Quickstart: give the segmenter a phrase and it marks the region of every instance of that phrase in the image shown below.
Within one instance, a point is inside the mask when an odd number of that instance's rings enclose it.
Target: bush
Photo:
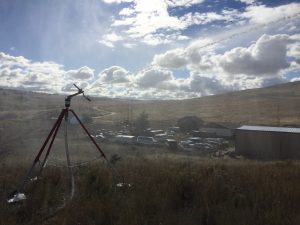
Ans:
[[[178,120],[178,122],[177,122],[179,127],[182,132],[188,132],[192,130],[198,130],[203,124],[204,123],[203,120],[202,120],[196,116],[187,116]]]
[[[137,135],[141,134],[142,133],[148,128],[149,124],[148,116],[149,116],[144,110],[134,122],[134,134]]]

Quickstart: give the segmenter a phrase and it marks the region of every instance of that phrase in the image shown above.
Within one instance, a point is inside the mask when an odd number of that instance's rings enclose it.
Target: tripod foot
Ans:
[[[26,198],[26,197],[24,193],[21,193],[16,191],[14,192],[13,192],[11,197],[6,201],[9,203],[16,203],[20,202],[27,199]]]

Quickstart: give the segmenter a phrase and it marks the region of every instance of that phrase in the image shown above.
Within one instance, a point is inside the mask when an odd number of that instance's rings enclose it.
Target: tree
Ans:
[[[183,132],[187,132],[193,130],[198,130],[200,126],[202,126],[204,122],[199,118],[196,116],[185,116],[187,117],[180,118],[177,123],[180,128],[181,131]]]
[[[141,133],[148,128],[149,124],[148,117],[149,115],[143,111],[134,122],[134,133],[138,135],[139,134]]]

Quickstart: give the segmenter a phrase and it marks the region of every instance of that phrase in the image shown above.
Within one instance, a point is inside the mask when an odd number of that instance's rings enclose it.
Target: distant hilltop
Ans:
[[[85,113],[89,113],[96,114],[95,108],[109,112],[115,112],[109,117],[103,118],[101,122],[104,123],[109,121],[120,121],[128,119],[129,110],[133,121],[141,112],[145,111],[149,116],[150,122],[155,125],[167,126],[176,124],[178,119],[185,116],[196,116],[207,122],[218,122],[223,123],[246,124],[284,126],[290,125],[295,126],[300,126],[300,82],[293,82],[274,86],[233,92],[211,96],[181,100],[136,100],[120,99],[98,98],[94,97],[92,103],[86,103],[79,98],[74,101],[73,108],[79,107],[83,104],[86,105]],[[0,89],[0,103],[1,107],[0,116],[5,117],[9,111],[28,110],[34,110],[54,108],[58,109],[63,107],[64,96],[5,89]],[[12,118],[8,116],[7,119]]]

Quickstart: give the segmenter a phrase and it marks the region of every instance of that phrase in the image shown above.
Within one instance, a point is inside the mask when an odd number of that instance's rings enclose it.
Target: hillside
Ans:
[[[84,113],[96,117],[95,122],[105,125],[112,125],[117,124],[127,119],[134,119],[143,111],[149,114],[149,118],[154,126],[156,125],[165,126],[175,124],[178,118],[189,115],[194,115],[200,117],[205,121],[214,122],[228,122],[236,124],[256,124],[279,125],[297,125],[300,121],[298,114],[300,107],[300,82],[293,82],[265,88],[254,89],[192,99],[182,100],[161,100],[149,101],[129,100],[102,98],[94,98],[91,103],[85,101],[81,98],[75,98],[72,104],[73,108],[80,113]],[[64,96],[0,89],[0,106],[1,104],[0,116],[1,120],[26,120],[45,116],[45,111],[54,115],[58,114],[64,103]]]

